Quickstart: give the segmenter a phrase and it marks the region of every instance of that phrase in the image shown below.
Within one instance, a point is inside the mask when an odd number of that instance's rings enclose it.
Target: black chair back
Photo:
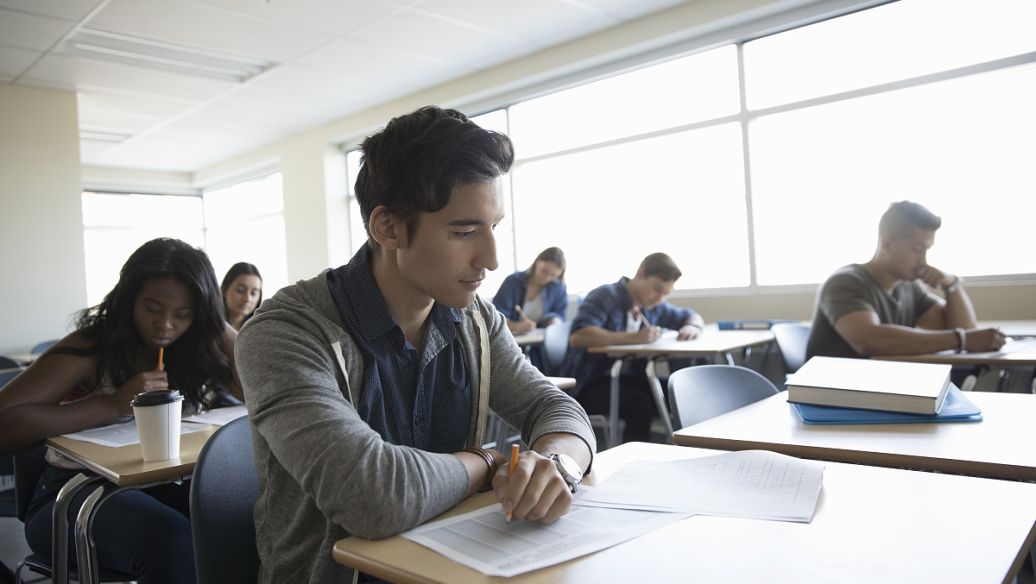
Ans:
[[[256,583],[258,574],[259,563],[253,517],[253,508],[259,493],[259,483],[255,465],[249,419],[243,416],[222,427],[208,440],[200,454],[193,473],[190,496],[191,518],[198,584],[215,584]]]
[[[778,393],[777,387],[769,380],[753,370],[738,366],[720,365],[703,365],[684,368],[672,373],[669,378],[669,393],[671,410],[680,427],[686,427],[755,402]]]

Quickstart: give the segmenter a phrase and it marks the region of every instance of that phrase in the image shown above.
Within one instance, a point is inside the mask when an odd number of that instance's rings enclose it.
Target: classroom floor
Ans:
[[[13,572],[19,562],[31,553],[24,537],[22,524],[16,517],[0,517],[0,561]],[[28,583],[49,581],[46,577],[34,574],[23,574],[23,581]],[[3,580],[4,574],[0,574],[0,582],[7,583]]]

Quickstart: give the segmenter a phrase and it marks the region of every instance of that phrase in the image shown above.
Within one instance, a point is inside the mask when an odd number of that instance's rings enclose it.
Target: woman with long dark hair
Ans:
[[[133,253],[122,268],[119,281],[98,306],[84,310],[77,318],[77,329],[56,344],[0,392],[0,452],[16,452],[50,437],[132,419],[131,400],[137,393],[174,388],[183,395],[187,411],[209,407],[224,391],[242,397],[232,357],[236,334],[223,318],[222,299],[211,264],[205,253],[179,240],[163,238],[146,242]],[[194,567],[188,504],[189,487],[187,483],[121,492],[111,498],[96,515],[93,531],[100,567],[133,574],[141,584],[156,582],[194,582]],[[52,508],[59,488],[83,467],[51,450],[26,517],[26,539],[34,552],[49,557],[52,544]],[[72,502],[77,510],[83,497]],[[158,367],[160,350],[164,367]]]

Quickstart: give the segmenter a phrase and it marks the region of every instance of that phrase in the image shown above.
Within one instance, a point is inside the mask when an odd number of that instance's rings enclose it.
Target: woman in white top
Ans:
[[[232,266],[225,276],[221,284],[221,289],[227,320],[234,329],[239,331],[245,322],[251,317],[255,310],[262,303],[262,277],[256,266],[246,262],[238,262]]]
[[[538,326],[543,327],[564,320],[568,302],[567,291],[564,281],[566,262],[562,250],[557,247],[551,247],[542,251],[527,270],[515,272],[507,277],[492,301],[497,309],[507,317],[507,325],[513,334],[520,334],[530,332]]]
[[[240,399],[241,391],[233,363],[233,348],[237,333],[224,320],[222,302],[214,271],[205,253],[179,240],[162,238],[145,243],[130,256],[120,273],[119,281],[99,305],[81,312],[75,329],[0,391],[0,452],[11,453],[26,449],[47,438],[132,418],[131,399],[140,392],[175,389],[184,396],[185,407],[208,407],[219,392],[228,391]],[[142,584],[157,582],[194,582],[194,563],[188,507],[189,483],[116,493],[98,512],[92,529],[100,568],[130,573]],[[47,456],[50,463],[42,473],[26,517],[25,536],[33,552],[50,558],[52,542],[52,507],[58,491],[67,480],[82,470],[69,459]],[[83,497],[72,501],[76,511]]]

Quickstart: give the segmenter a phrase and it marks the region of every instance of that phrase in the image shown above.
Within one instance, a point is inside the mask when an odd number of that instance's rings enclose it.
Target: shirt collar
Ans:
[[[369,243],[363,246],[344,268],[342,279],[345,291],[351,305],[364,324],[358,332],[367,340],[373,340],[399,328],[386,303],[379,287],[373,275],[370,262],[373,252]],[[435,302],[429,315],[431,322],[447,345],[456,335],[455,327],[450,324],[462,321],[461,310],[446,306]]]

